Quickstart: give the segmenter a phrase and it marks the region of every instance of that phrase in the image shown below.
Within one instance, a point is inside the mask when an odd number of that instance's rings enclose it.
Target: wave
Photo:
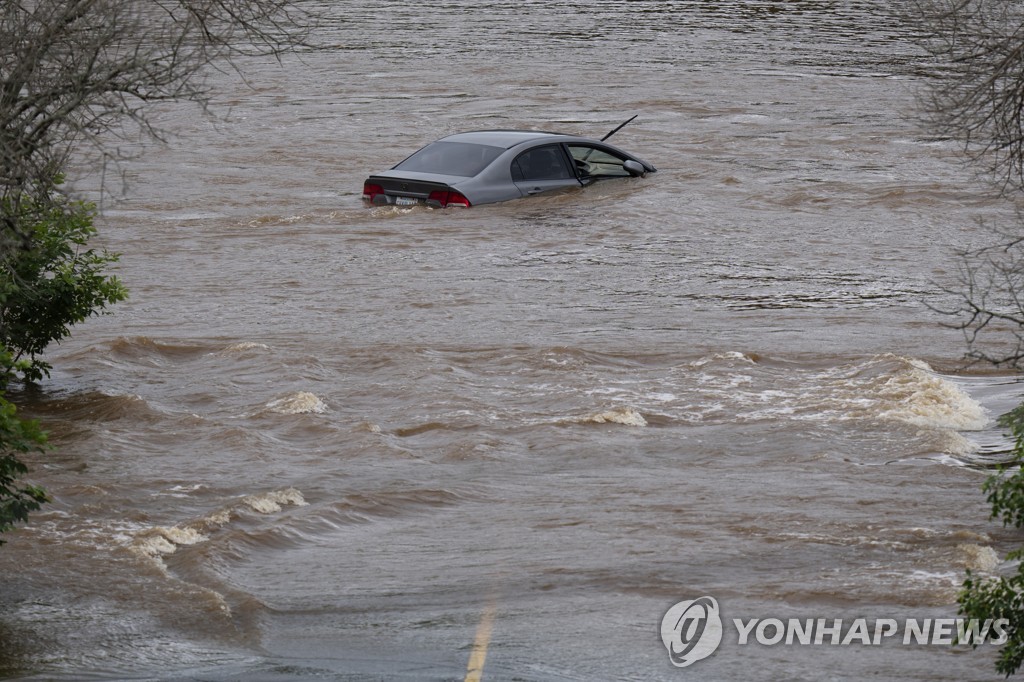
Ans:
[[[279,512],[283,506],[291,505],[298,506],[306,506],[307,504],[301,492],[294,488],[289,488],[282,490],[256,495],[252,495],[242,498],[241,503],[260,513],[267,514]]]
[[[153,527],[137,533],[133,540],[133,548],[141,554],[152,557],[174,553],[179,546],[195,545],[210,538],[198,530],[190,527],[176,527]]]
[[[960,430],[979,430],[985,427],[990,420],[984,408],[952,381],[935,373],[926,363],[915,359],[895,358],[900,365],[890,376],[882,376],[862,384],[854,381],[854,387],[876,396],[878,416],[883,419],[890,419],[918,426],[945,428]]]
[[[227,354],[238,354],[256,351],[265,351],[269,350],[269,345],[262,343],[249,341],[230,344],[222,350]]]
[[[327,406],[319,397],[312,393],[303,391],[294,393],[268,402],[265,407],[268,411],[288,415],[313,413],[320,414],[327,412]]]
[[[395,435],[403,438],[416,436],[436,430],[444,430],[458,427],[441,422],[426,422],[415,426],[398,428],[394,431]],[[374,432],[372,424],[367,430]],[[379,426],[375,432],[380,432]]]
[[[641,413],[632,407],[620,407],[607,410],[574,420],[578,423],[587,423],[602,424],[611,423],[629,426],[641,427],[649,425],[647,421]]]
[[[244,511],[249,510],[266,515],[281,512],[284,506],[306,506],[307,504],[301,492],[293,487],[279,490],[245,496],[198,519],[169,527],[161,526],[151,527],[135,532],[131,538],[131,547],[138,555],[159,560],[162,556],[172,554],[180,547],[194,545],[208,541],[212,533],[227,525]]]
[[[163,414],[152,406],[143,398],[137,394],[113,395],[97,391],[88,391],[60,396],[47,400],[32,401],[31,406],[32,412],[38,416],[53,416],[68,420],[111,421],[124,419],[143,422],[164,418]]]
[[[989,573],[994,573],[1002,562],[995,550],[991,547],[974,544],[961,544],[956,547],[958,561],[965,569]]]
[[[726,352],[715,353],[690,362],[688,366],[695,369],[718,363],[731,364],[737,362],[749,364],[757,364],[758,356],[736,351],[730,351]]]
[[[984,430],[991,422],[987,411],[956,378],[942,375],[918,359],[885,354],[836,365],[824,358],[796,362],[747,352],[717,352],[681,362],[665,354],[629,357],[610,355],[569,348],[549,348],[519,351],[510,355],[494,352],[486,359],[505,376],[517,377],[507,388],[498,388],[499,395],[486,394],[482,405],[460,410],[456,420],[453,414],[435,414],[419,423],[396,430],[398,436],[416,436],[432,431],[471,428],[482,419],[488,424],[500,422],[534,424],[615,424],[629,426],[713,425],[805,421],[837,425],[847,422],[865,422],[869,429],[892,429],[892,423],[915,427],[936,451],[961,455],[975,451],[978,447],[959,432]],[[483,385],[495,384],[496,369],[482,371],[477,357],[442,356],[443,364],[457,368],[458,385],[476,391]]]
[[[454,506],[473,496],[446,489],[435,489],[411,488],[410,489],[384,490],[368,493],[353,493],[345,496],[342,500],[330,506],[333,510],[349,515],[363,516],[367,515],[391,517],[425,508],[437,508]]]
[[[937,435],[937,441],[934,446],[937,451],[960,458],[951,463],[959,466],[965,463],[965,458],[979,452],[980,448],[979,444],[969,439],[957,431],[950,429],[940,429]]]
[[[200,518],[170,526],[156,526],[137,528],[118,543],[142,563],[135,570],[153,569],[169,581],[164,586],[171,593],[176,614],[184,601],[186,609],[199,609],[202,615],[201,627],[209,630],[209,636],[239,637],[244,641],[254,642],[258,637],[259,614],[263,605],[257,598],[236,586],[230,579],[220,573],[224,561],[238,556],[239,543],[245,543],[254,531],[259,532],[264,526],[278,527],[288,523],[274,518],[260,521],[260,517],[276,515],[287,505],[302,506],[307,505],[300,491],[294,488],[286,488],[240,497]],[[218,623],[229,626],[225,631]]]
[[[197,342],[191,343],[162,341],[143,336],[136,337],[121,337],[106,344],[108,355],[131,359],[160,358],[181,360],[203,355],[218,349],[218,345],[208,342]],[[94,348],[84,352],[95,352]]]
[[[720,413],[740,422],[778,419],[822,421],[875,420],[900,422],[918,427],[972,431],[985,428],[991,421],[984,407],[957,384],[953,378],[940,375],[924,362],[916,359],[887,354],[849,364],[824,368],[803,367],[768,361],[757,356],[737,353],[719,353],[689,363],[678,380],[695,385],[689,421],[700,421]]]
[[[269,350],[269,346],[260,342],[250,341],[230,342],[213,340],[189,341],[166,341],[144,336],[121,337],[97,346],[92,346],[68,355],[65,360],[77,360],[101,358],[111,361],[125,361],[157,365],[194,360],[210,355],[222,355],[241,354]]]

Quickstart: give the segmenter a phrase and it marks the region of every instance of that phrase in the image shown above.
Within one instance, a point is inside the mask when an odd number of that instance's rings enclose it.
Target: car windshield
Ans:
[[[394,167],[395,170],[401,170],[470,177],[477,175],[505,150],[499,147],[468,143],[439,141],[428,145]]]

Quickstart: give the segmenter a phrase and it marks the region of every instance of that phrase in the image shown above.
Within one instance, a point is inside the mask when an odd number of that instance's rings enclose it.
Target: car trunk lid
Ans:
[[[416,205],[421,203],[436,207],[445,207],[450,205],[470,206],[469,201],[453,187],[453,182],[466,179],[456,176],[439,176],[435,174],[422,174],[411,172],[399,174],[385,172],[369,176],[364,184],[363,198],[373,205]],[[430,178],[417,177],[422,175]]]

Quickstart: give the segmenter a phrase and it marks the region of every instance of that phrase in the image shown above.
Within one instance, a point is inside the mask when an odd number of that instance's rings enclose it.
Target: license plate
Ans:
[[[417,198],[411,197],[407,197],[399,196],[395,198],[395,205],[402,206],[406,206],[415,205],[419,203]]]

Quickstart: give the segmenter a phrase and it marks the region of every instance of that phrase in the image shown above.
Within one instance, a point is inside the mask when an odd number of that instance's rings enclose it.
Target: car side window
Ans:
[[[529,150],[519,155],[511,164],[512,177],[514,181],[550,180],[569,179],[576,177],[567,166],[563,152],[558,145],[549,145]]]
[[[577,145],[569,145],[570,152],[581,175],[593,178],[614,177],[627,177],[631,175],[623,166],[626,159],[607,151],[593,146]]]

